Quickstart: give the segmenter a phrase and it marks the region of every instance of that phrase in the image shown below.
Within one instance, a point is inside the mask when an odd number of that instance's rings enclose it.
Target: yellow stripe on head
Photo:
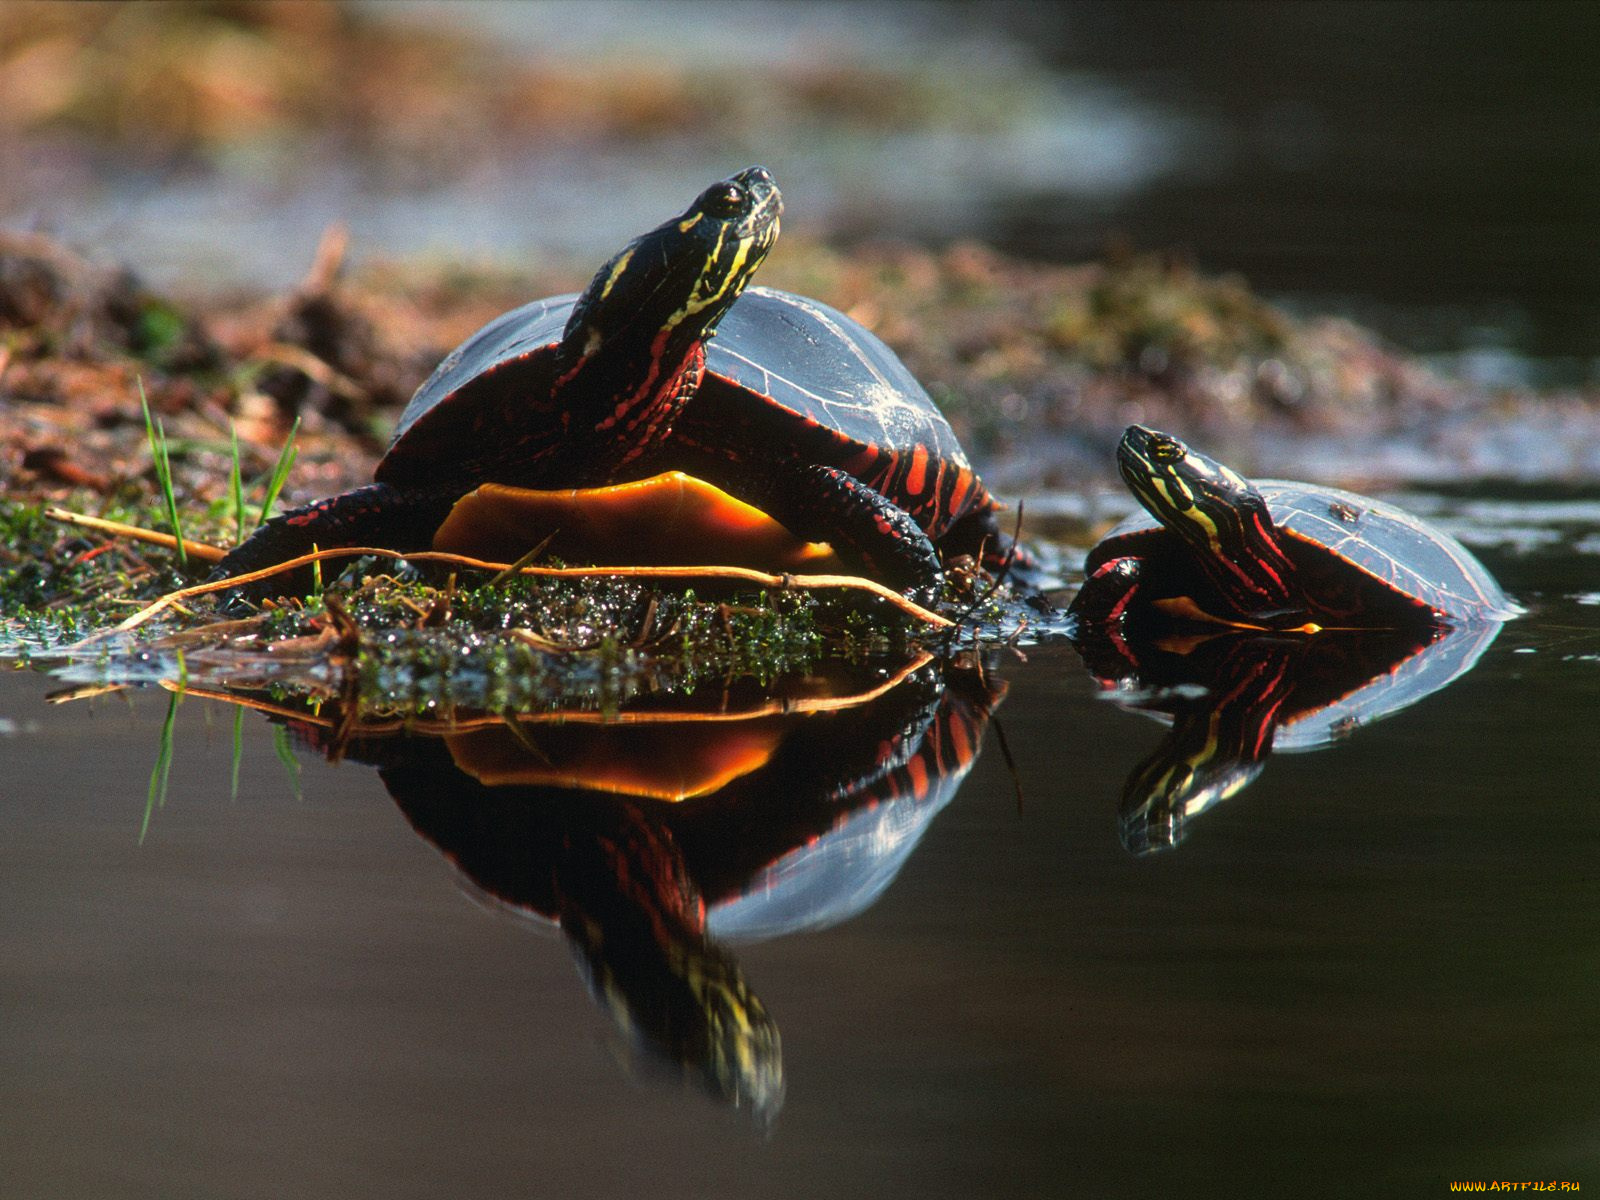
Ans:
[[[1184,519],[1197,526],[1204,532],[1207,544],[1212,553],[1220,557],[1225,553],[1221,541],[1219,528],[1213,519],[1200,506],[1194,505],[1184,515]]]
[[[634,255],[634,249],[630,246],[617,256],[613,263],[610,273],[600,292],[600,300],[605,299],[610,293],[618,280],[626,271]]]
[[[1192,508],[1194,504],[1193,492],[1181,478],[1166,472],[1149,475],[1150,483],[1159,491],[1162,501],[1162,506],[1174,512],[1180,512]]]

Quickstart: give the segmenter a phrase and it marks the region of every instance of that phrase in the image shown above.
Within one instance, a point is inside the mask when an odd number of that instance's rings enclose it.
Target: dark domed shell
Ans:
[[[905,450],[920,446],[947,462],[970,469],[954,433],[925,390],[883,340],[846,315],[820,301],[754,286],[729,310],[707,352],[707,369],[711,372],[794,413],[843,434],[857,442],[887,450]]]
[[[706,379],[684,422],[722,424],[736,411],[744,424],[752,404],[766,417],[757,432],[744,434],[754,443],[773,436],[790,442],[797,453],[845,466],[911,513],[935,537],[987,497],[948,423],[916,379],[881,339],[841,312],[817,301],[770,289],[751,288],[731,307],[706,351]],[[555,352],[576,298],[567,294],[530,303],[496,318],[445,358],[404,409],[389,449],[375,474],[380,481],[403,486],[432,486],[451,478],[514,432],[541,427],[536,410],[548,401]],[[560,439],[558,413],[544,419],[551,443]]]
[[[1258,482],[1277,524],[1302,540],[1321,547],[1401,593],[1419,599],[1439,613],[1462,619],[1503,620],[1519,611],[1480,562],[1458,540],[1396,506],[1338,489],[1295,482],[1269,480]]]
[[[525,413],[504,404],[508,391],[527,395],[532,403],[548,397],[554,352],[577,297],[571,294],[535,301],[509,311],[483,327],[443,359],[411,399],[397,423],[393,439],[375,475],[381,481],[401,484],[438,482],[457,463],[471,462],[482,455],[485,438],[493,437],[493,418],[502,410],[508,420],[526,419]],[[511,376],[517,376],[517,387],[508,389],[502,385]]]

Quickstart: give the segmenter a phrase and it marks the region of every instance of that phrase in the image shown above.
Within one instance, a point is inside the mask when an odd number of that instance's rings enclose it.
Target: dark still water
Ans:
[[[1006,198],[988,236],[1006,249],[1073,259],[1093,253],[1109,228],[1144,246],[1186,248],[1208,268],[1242,272],[1256,288],[1311,310],[1349,312],[1413,350],[1439,352],[1514,347],[1569,383],[1592,377],[1600,340],[1596,306],[1600,264],[1594,201],[1600,185],[1600,144],[1591,134],[1600,104],[1594,80],[1600,43],[1600,7],[1554,2],[1435,4],[1305,0],[1289,5],[1210,0],[1156,6],[1141,0],[1096,0],[1082,4],[1006,5],[1000,23],[1070,78],[1080,74],[1113,83],[1129,105],[1142,103],[1186,121],[1180,157],[1115,203],[1057,188]],[[976,18],[983,5],[957,9]]]
[[[820,716],[811,743],[756,746],[747,805],[718,811],[650,802],[641,818],[598,817],[578,799],[540,809],[468,779],[528,786],[491,739],[374,741],[334,767],[302,746],[286,763],[276,724],[246,713],[237,797],[230,797],[235,709],[191,696],[176,710],[169,795],[140,834],[169,698],[156,690],[46,706],[56,682],[24,672],[0,675],[0,722],[9,766],[0,816],[0,1153],[7,1195],[29,1197],[846,1196],[1435,1195],[1453,1178],[1599,1181],[1600,817],[1592,763],[1600,693],[1600,612],[1591,503],[1463,508],[1488,565],[1528,607],[1454,684],[1321,750],[1275,755],[1249,784],[1188,821],[1177,849],[1137,856],[1125,849],[1117,812],[1128,776],[1163,740],[1162,726],[1104,700],[1070,647],[1043,647],[1008,665],[997,718],[1016,760],[1022,802],[971,688],[907,699],[939,754],[904,759],[895,775],[834,788],[833,811],[784,803],[781,775],[840,779],[878,707]],[[738,1108],[631,1050],[616,1021],[656,1019],[627,998],[646,985],[606,949],[676,920],[667,903],[627,907],[628,888],[672,892],[649,872],[672,862],[711,906],[712,951],[658,958],[720,997]],[[846,826],[855,858],[806,856]],[[534,914],[565,903],[573,944]],[[617,886],[574,881],[603,860]],[[596,980],[597,1004],[575,967],[575,946]],[[904,778],[934,774],[913,805]]]

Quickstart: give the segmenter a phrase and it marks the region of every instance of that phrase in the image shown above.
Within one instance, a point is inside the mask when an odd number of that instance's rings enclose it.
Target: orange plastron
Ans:
[[[643,480],[597,488],[542,491],[486,483],[458,501],[435,535],[433,548],[492,561],[514,562],[549,538],[541,557],[605,566],[650,565],[746,567],[770,572],[827,573],[846,569],[827,543],[804,542],[766,513],[693,476],[675,470]]]

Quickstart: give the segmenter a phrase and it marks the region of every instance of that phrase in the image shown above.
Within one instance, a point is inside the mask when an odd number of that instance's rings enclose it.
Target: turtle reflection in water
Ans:
[[[1176,847],[1194,816],[1243,789],[1259,775],[1272,753],[1321,749],[1442,689],[1470,670],[1499,632],[1499,623],[1478,623],[1442,631],[1360,631],[1296,637],[1262,634],[1233,634],[1140,643],[1137,663],[1128,659],[1129,644],[1098,640],[1079,643],[1087,665],[1111,698],[1124,707],[1170,721],[1171,728],[1156,749],[1128,775],[1119,807],[1119,833],[1125,847],[1135,855]]]
[[[1135,853],[1177,844],[1185,820],[1250,783],[1274,748],[1310,748],[1409,705],[1468,670],[1516,610],[1486,569],[1457,540],[1391,505],[1337,489],[1280,481],[1253,483],[1167,434],[1132,425],[1118,446],[1118,470],[1144,509],[1108,534],[1087,556],[1085,584],[1072,604],[1078,648],[1091,672],[1127,706],[1169,716],[1173,730],[1126,783],[1121,808],[1122,840]]]
[[[850,695],[846,681],[808,678],[748,705],[698,713],[659,708],[628,712],[609,724],[586,712],[483,718],[442,736],[389,736],[312,734],[322,747],[373,765],[410,823],[488,897],[522,914],[559,923],[600,1005],[646,1056],[768,1124],[782,1105],[784,1086],[779,1029],[720,939],[767,937],[840,923],[869,907],[895,877],[934,815],[950,800],[975,759],[1002,687],[977,669],[942,669],[924,657]]]

